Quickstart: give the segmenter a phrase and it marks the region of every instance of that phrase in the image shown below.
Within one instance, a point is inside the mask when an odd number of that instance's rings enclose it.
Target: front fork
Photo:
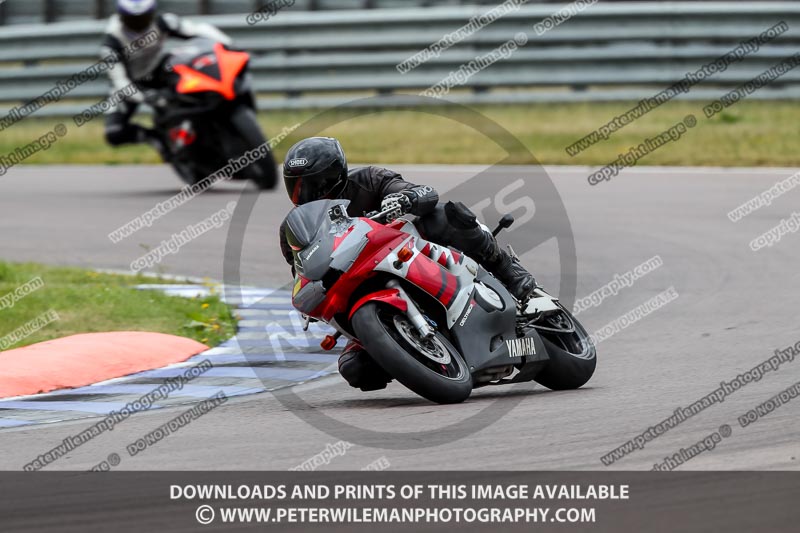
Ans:
[[[397,280],[393,279],[387,283],[387,287],[398,291],[399,295],[406,303],[408,307],[406,314],[413,325],[423,339],[431,339],[435,334],[434,330],[413,301],[405,291]]]

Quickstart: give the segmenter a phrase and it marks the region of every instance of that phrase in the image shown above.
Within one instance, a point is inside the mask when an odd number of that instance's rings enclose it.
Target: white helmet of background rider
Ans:
[[[122,24],[124,28],[135,33],[140,33],[149,28],[155,19],[157,8],[157,0],[117,0],[117,10]]]

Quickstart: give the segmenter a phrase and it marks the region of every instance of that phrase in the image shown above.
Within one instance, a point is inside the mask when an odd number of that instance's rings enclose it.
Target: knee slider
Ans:
[[[350,385],[355,387],[358,386],[358,382],[362,379],[365,372],[364,365],[361,358],[360,350],[353,350],[342,353],[338,361],[338,367],[341,375]]]

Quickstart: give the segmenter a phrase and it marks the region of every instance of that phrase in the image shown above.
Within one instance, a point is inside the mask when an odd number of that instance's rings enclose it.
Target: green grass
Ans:
[[[74,268],[51,267],[28,263],[19,264],[0,262],[0,298],[39,276],[45,285],[19,300],[12,306],[0,309],[0,337],[4,337],[24,324],[54,309],[59,318],[8,349],[80,333],[116,331],[145,331],[171,334],[191,338],[211,346],[216,345],[232,336],[236,329],[236,320],[231,309],[216,296],[200,298],[188,298],[169,296],[157,290],[142,291],[134,288],[138,284],[153,284],[174,283],[159,278],[106,274]]]
[[[658,108],[575,157],[569,157],[564,148],[634,105],[632,102],[481,106],[475,108],[517,136],[542,164],[605,165],[633,146],[663,131],[690,113],[697,117],[698,124],[677,142],[668,144],[639,161],[643,165],[759,166],[798,166],[800,162],[796,139],[800,131],[800,106],[796,102],[774,101],[743,101],[711,119],[703,117],[702,108],[707,102],[670,102]],[[456,117],[445,118],[418,110],[388,110],[350,119],[340,113],[341,124],[313,134],[336,136],[341,140],[351,161],[387,164],[418,163],[468,164],[495,163],[505,158],[505,152],[479,133],[460,123]],[[69,122],[69,133],[47,151],[35,155],[27,162],[44,164],[67,163],[95,164],[158,163],[154,150],[144,146],[113,149],[104,144],[101,117],[79,129]],[[52,129],[57,121],[29,118],[7,130],[0,137],[0,155],[10,152]],[[267,133],[274,136],[285,127],[305,122],[319,112],[307,110],[263,113],[259,117]],[[277,148],[277,157],[282,158],[287,148],[301,137],[296,131]],[[510,162],[529,163],[525,159]]]

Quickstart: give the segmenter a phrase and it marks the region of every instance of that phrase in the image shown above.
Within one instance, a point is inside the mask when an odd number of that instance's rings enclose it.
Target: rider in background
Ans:
[[[349,199],[348,214],[353,217],[364,216],[371,211],[382,211],[399,206],[403,212],[419,216],[416,223],[423,237],[436,243],[458,249],[475,260],[491,273],[520,301],[525,301],[536,287],[534,277],[515,259],[502,249],[490,231],[479,223],[475,214],[460,202],[440,203],[438,194],[431,186],[419,186],[404,180],[399,173],[379,167],[366,167],[349,170],[343,149],[335,138],[313,137],[301,141],[288,150],[283,168],[285,185],[290,199],[295,206],[322,199]],[[384,389],[391,378],[374,361],[359,344],[351,341],[345,348],[339,359],[339,371],[351,386],[366,391]],[[294,265],[294,255],[287,241],[284,222],[280,231],[281,250],[288,264]]]
[[[101,57],[117,56],[120,60],[108,72],[111,84],[111,95],[123,94],[123,90],[135,83],[137,91],[124,90],[125,99],[108,111],[105,120],[105,136],[108,143],[114,146],[132,143],[149,143],[157,149],[164,159],[168,160],[168,151],[159,136],[152,130],[130,122],[139,105],[145,101],[147,92],[159,89],[151,74],[161,61],[164,44],[169,38],[188,39],[196,37],[204,37],[228,45],[232,42],[228,36],[210,24],[190,21],[169,13],[159,14],[156,0],[117,0],[117,13],[110,17],[101,46]],[[131,45],[139,40],[146,41],[147,45],[134,51]]]

